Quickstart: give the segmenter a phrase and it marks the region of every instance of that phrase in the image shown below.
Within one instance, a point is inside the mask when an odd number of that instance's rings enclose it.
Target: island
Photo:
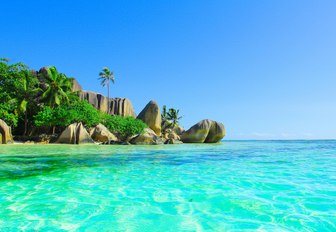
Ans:
[[[83,89],[76,79],[59,72],[54,66],[42,68],[38,71],[29,69],[27,65],[21,63],[9,64],[8,59],[0,58],[0,144],[23,143],[31,143],[46,144],[50,143],[71,144],[83,144],[92,143],[108,145],[113,144],[155,145],[162,144],[203,143],[217,143],[225,137],[225,128],[222,123],[207,119],[201,120],[186,131],[179,123],[180,118],[178,110],[164,106],[161,111],[158,103],[152,99],[137,116],[130,100],[126,98],[110,98],[109,93],[109,84],[114,82],[114,75],[106,66],[99,74],[102,85],[108,87],[108,96]]]

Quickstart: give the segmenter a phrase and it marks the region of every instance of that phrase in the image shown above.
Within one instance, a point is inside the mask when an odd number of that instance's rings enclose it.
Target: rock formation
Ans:
[[[130,100],[126,98],[111,98],[110,101],[110,115],[130,116],[135,117],[133,106]],[[101,94],[89,91],[88,91],[83,90],[79,92],[79,96],[81,100],[86,100],[91,104],[97,109],[103,112],[107,113],[108,111],[108,98]]]
[[[171,139],[176,140],[180,140],[180,136],[177,134],[176,133],[173,129],[168,129],[165,131],[164,138],[167,140]]]
[[[179,140],[171,139],[169,139],[165,141],[165,144],[183,144],[183,142]]]
[[[13,138],[11,133],[11,129],[4,121],[0,119],[0,144],[4,144],[13,143]]]
[[[89,91],[83,90],[81,86],[75,78],[70,78],[72,85],[72,92],[79,92],[79,96],[81,100],[87,100],[91,104],[97,109],[103,112],[107,113],[110,107],[110,115],[130,116],[135,117],[134,109],[132,104],[130,100],[126,98],[111,98],[109,105],[108,98],[101,94]],[[48,67],[42,67],[38,72],[33,70],[32,72],[33,76],[37,77],[40,83],[40,88],[44,91],[48,88],[43,77],[48,75]]]
[[[154,100],[150,101],[140,113],[137,118],[141,120],[145,123],[154,131],[156,135],[160,136],[161,134],[161,114],[160,109],[158,105]]]
[[[175,126],[173,129],[173,130],[177,135],[181,135],[185,130],[184,129],[182,126]]]
[[[153,130],[149,128],[145,128],[144,131],[144,133],[139,135],[135,137],[129,141],[131,144],[142,145],[154,145],[163,144],[163,143],[162,139],[158,136],[157,135]]]
[[[223,124],[212,120],[207,119],[201,121],[193,126],[188,130],[182,133],[181,138],[181,140],[185,143],[215,143],[220,141],[225,135],[225,129]]]
[[[82,123],[74,123],[70,125],[61,133],[61,134],[57,140],[56,143],[71,144],[79,144],[90,143],[94,143],[94,142],[89,134],[84,127]]]
[[[92,139],[96,141],[104,143],[104,142],[111,141],[118,141],[118,138],[107,129],[104,125],[100,124],[99,124],[91,130],[90,134]]]
[[[71,78],[72,82],[72,91],[75,92],[83,90],[82,89],[82,87],[81,86],[75,78]]]

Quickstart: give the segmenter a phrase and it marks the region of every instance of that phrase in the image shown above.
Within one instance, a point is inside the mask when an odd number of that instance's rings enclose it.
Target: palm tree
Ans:
[[[110,83],[111,81],[114,85],[114,81],[115,82],[113,70],[112,72],[106,67],[105,66],[99,74],[100,77],[98,78],[101,82],[101,84],[103,87],[107,86],[108,90],[108,115],[110,112]]]
[[[64,74],[58,73],[56,67],[52,66],[47,69],[47,75],[42,76],[45,79],[47,88],[43,94],[42,96],[42,100],[48,105],[52,108],[59,105],[63,102],[69,102],[69,94],[71,93],[72,85],[71,80],[67,78]]]
[[[42,95],[42,100],[49,106],[53,109],[54,108],[65,102],[69,104],[69,97],[71,93],[72,88],[72,84],[71,80],[61,73],[58,73],[56,67],[52,66],[47,69],[47,75],[43,75],[44,81],[45,79],[46,89]],[[53,126],[52,131],[53,135],[55,132],[55,126]]]
[[[166,104],[165,106],[164,104],[163,109],[161,116],[161,131],[163,135],[168,127],[169,128],[171,123],[170,123],[168,118]]]
[[[171,125],[173,129],[176,126],[178,126],[179,121],[182,117],[183,116],[179,116],[179,110],[173,109],[175,108],[170,108],[167,114],[168,121],[169,120],[171,121]]]
[[[18,103],[18,108],[17,108],[19,112],[24,114],[24,131],[23,135],[26,135],[27,131],[28,117],[27,106],[29,102],[33,100],[37,93],[41,91],[41,89],[37,87],[37,78],[35,82],[35,83],[32,75],[30,71],[26,69],[21,71],[22,85],[22,91],[20,95],[15,99]]]

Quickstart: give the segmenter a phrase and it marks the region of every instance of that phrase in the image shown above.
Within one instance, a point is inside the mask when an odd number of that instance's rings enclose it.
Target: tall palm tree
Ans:
[[[29,102],[33,100],[37,93],[41,91],[41,89],[37,87],[38,84],[37,79],[33,79],[33,77],[30,71],[26,69],[27,70],[22,70],[20,74],[20,78],[22,82],[22,91],[20,95],[15,99],[18,103],[18,109],[19,113],[23,113],[24,115],[24,133],[22,134],[26,135],[27,131],[28,117],[27,106]]]
[[[69,97],[71,93],[72,88],[72,84],[71,80],[61,73],[58,73],[56,67],[52,66],[47,68],[47,74],[42,76],[42,77],[45,81],[46,87],[46,89],[42,95],[42,100],[49,106],[53,109],[54,108],[59,105],[63,103],[69,103]],[[55,126],[53,126],[52,131],[53,135],[55,132]]]
[[[58,73],[56,67],[52,66],[47,69],[47,75],[42,76],[44,77],[47,88],[43,94],[42,96],[42,100],[48,105],[52,108],[59,105],[64,102],[69,102],[69,94],[71,93],[72,85],[71,80],[67,78],[64,74]]]
[[[101,81],[101,85],[104,87],[107,86],[108,90],[108,115],[110,112],[110,83],[111,81],[114,85],[114,81],[115,82],[113,70],[112,72],[106,67],[105,66],[99,74],[99,78],[97,78]]]

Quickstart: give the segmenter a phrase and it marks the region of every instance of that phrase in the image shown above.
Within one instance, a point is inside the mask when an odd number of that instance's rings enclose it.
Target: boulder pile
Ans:
[[[61,134],[57,140],[56,143],[67,144],[77,144],[94,143],[94,142],[90,135],[85,128],[81,122],[79,123],[74,123],[66,127],[66,128]]]

